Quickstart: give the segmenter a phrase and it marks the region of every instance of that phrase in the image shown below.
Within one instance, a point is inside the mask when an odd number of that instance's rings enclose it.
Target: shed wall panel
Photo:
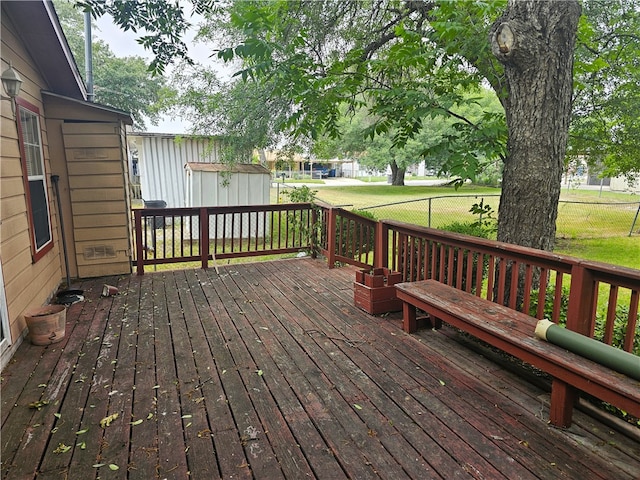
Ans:
[[[83,278],[87,276],[130,273],[131,267],[129,245],[129,235],[130,215],[126,192],[127,184],[127,158],[122,149],[119,123],[63,123],[62,127],[66,159],[72,159],[67,164],[73,224],[74,257],[79,277]],[[85,253],[86,242],[96,242],[118,250],[121,254],[108,258],[86,258]],[[116,248],[115,242],[119,242],[120,247]],[[108,206],[104,203],[109,200]]]
[[[217,141],[204,138],[195,138],[166,135],[154,135],[138,136],[129,134],[129,140],[135,143],[138,150],[142,197],[146,200],[162,200],[166,202],[168,207],[186,207],[186,187],[185,164],[189,162],[212,163],[220,163],[220,149]]]

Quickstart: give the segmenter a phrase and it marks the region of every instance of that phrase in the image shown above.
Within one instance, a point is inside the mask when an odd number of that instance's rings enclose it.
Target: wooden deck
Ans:
[[[450,328],[410,335],[401,332],[399,314],[373,318],[353,306],[353,267],[328,270],[322,261],[296,259],[221,267],[219,271],[190,270],[94,280],[82,284],[88,299],[69,308],[65,341],[41,348],[25,342],[2,374],[2,479],[170,478],[174,479],[255,478],[264,479],[343,478],[612,479],[638,479],[640,470],[640,443],[616,432],[578,411],[571,430],[558,430],[547,425],[547,393],[464,346]],[[103,283],[118,284],[120,296],[100,298]],[[37,410],[29,404],[48,401]]]

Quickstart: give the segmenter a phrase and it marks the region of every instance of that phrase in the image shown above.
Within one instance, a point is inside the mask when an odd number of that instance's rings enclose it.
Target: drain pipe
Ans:
[[[86,77],[87,99],[90,102],[94,102],[95,98],[94,91],[93,68],[92,61],[92,44],[91,21],[91,16],[90,12],[84,12],[85,52],[85,71]]]

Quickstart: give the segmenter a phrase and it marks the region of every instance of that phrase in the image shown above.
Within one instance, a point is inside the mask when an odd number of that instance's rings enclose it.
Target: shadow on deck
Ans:
[[[210,479],[215,478],[365,478],[602,479],[633,479],[640,470],[640,444],[577,412],[570,430],[559,430],[548,426],[547,393],[462,345],[453,330],[427,331],[411,337],[400,330],[400,316],[372,317],[353,306],[353,267],[328,270],[325,263],[307,258],[221,267],[220,272],[200,269],[85,281],[86,301],[70,307],[67,313],[67,336],[63,342],[42,348],[24,342],[2,375],[2,478],[132,478]],[[103,282],[118,284],[120,296],[100,298]],[[40,401],[40,410],[29,406]]]

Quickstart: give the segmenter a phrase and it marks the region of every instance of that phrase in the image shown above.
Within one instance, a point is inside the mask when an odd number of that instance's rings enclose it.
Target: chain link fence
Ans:
[[[558,207],[557,238],[598,238],[628,236],[640,234],[640,202],[578,202],[561,200]],[[476,205],[490,206],[492,214],[484,216],[484,220],[498,217],[499,195],[465,195],[437,196],[416,200],[361,207],[358,209],[370,211],[379,219],[391,219],[434,228],[442,228],[455,222],[465,223],[478,221],[482,217],[478,214],[471,213],[472,207]]]

